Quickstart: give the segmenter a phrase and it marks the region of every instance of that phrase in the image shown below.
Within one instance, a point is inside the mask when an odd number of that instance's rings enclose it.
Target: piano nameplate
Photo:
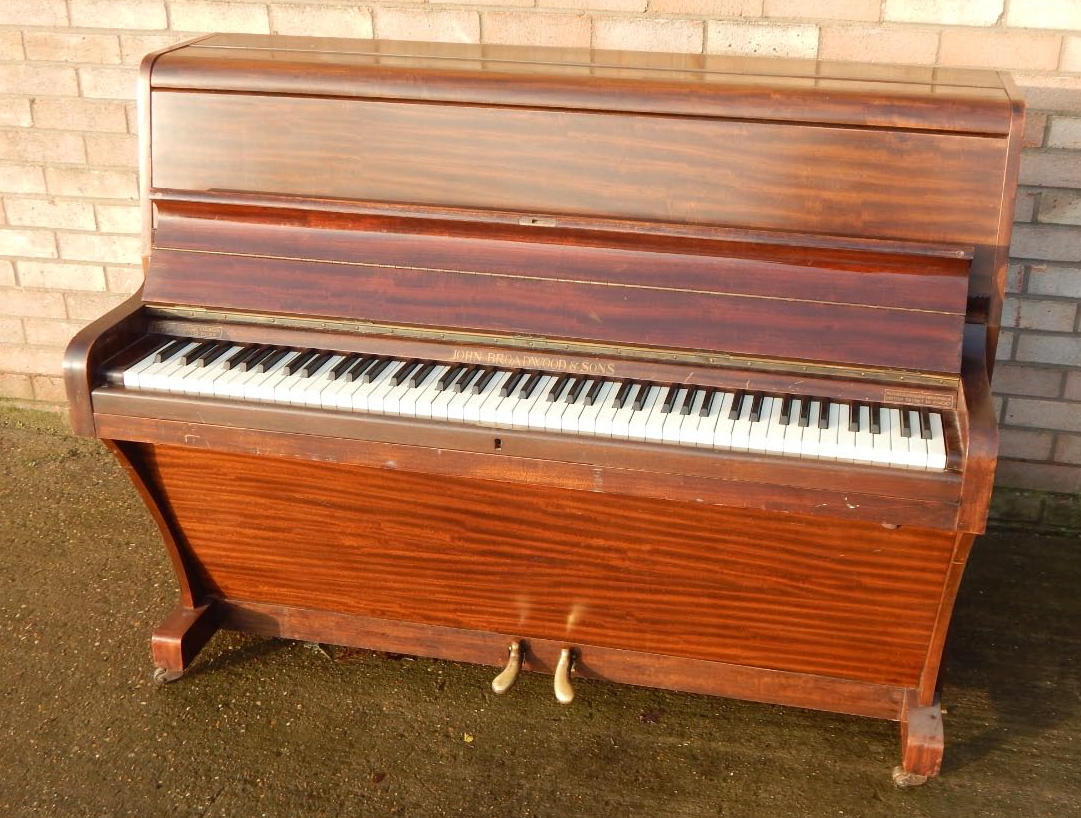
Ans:
[[[957,404],[956,395],[936,392],[891,388],[886,388],[883,393],[883,402],[888,404],[915,405],[945,409],[955,409]]]

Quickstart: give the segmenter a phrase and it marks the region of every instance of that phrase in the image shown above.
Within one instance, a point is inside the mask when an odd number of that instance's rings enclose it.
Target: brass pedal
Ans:
[[[574,665],[574,649],[565,646],[561,651],[554,675],[554,690],[557,700],[564,705],[572,702],[575,694],[571,682],[570,675]]]
[[[522,649],[520,641],[515,641],[508,647],[509,655],[506,667],[493,679],[491,686],[494,693],[501,695],[506,693],[515,683],[520,673],[522,665]]]

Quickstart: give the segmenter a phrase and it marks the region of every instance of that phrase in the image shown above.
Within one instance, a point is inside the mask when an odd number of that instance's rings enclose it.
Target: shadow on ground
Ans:
[[[894,789],[889,774],[900,754],[896,724],[608,684],[580,682],[573,707],[557,705],[545,677],[529,675],[504,699],[489,693],[489,669],[227,634],[217,635],[186,678],[164,688],[152,684],[148,633],[175,601],[175,586],[156,532],[133,491],[98,442],[70,438],[60,417],[0,406],[0,815],[5,816],[473,816],[843,816],[1026,816],[1081,817],[1081,627],[1081,540],[999,531],[978,541],[957,607],[943,677],[948,749],[942,777],[915,791]]]

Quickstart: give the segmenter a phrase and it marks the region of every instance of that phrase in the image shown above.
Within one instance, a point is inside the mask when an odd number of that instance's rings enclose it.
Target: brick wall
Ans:
[[[59,377],[62,349],[74,330],[125,298],[140,282],[134,96],[136,66],[143,53],[202,32],[223,31],[443,40],[762,55],[1010,69],[1030,102],[1030,118],[1021,172],[1009,296],[995,382],[1004,430],[999,486],[1077,494],[1081,486],[1081,0],[490,0],[392,0],[362,4],[333,0],[0,0],[0,383],[0,397],[57,404],[65,399]]]

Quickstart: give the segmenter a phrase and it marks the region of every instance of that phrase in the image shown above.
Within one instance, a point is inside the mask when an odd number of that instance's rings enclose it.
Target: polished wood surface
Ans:
[[[902,723],[901,784],[937,774],[944,749],[936,683],[954,600],[974,537],[984,529],[998,446],[988,356],[997,339],[1024,108],[1009,78],[983,71],[706,56],[214,34],[149,56],[141,66],[139,106],[147,278],[143,292],[75,337],[64,362],[75,430],[107,441],[158,524],[180,584],[180,601],[151,638],[160,681],[179,677],[218,627],[500,665],[512,640],[522,640],[525,669],[553,673],[562,650],[575,652],[574,675],[893,719]],[[935,408],[944,418],[948,466],[934,473],[589,438],[130,390],[115,377],[163,335],[363,353]]]

